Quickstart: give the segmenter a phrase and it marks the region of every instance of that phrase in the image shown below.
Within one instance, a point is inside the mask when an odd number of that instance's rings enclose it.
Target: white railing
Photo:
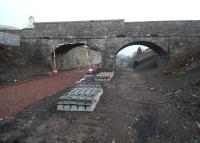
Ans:
[[[0,32],[0,44],[8,45],[15,46],[20,46],[20,36],[17,35],[4,32]]]

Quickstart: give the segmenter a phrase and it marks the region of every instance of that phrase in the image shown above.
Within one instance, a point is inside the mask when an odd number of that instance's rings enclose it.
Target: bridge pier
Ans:
[[[106,53],[106,56],[103,56],[102,61],[102,68],[109,71],[113,71],[115,67],[115,58],[113,57],[116,57],[110,54],[112,53]]]

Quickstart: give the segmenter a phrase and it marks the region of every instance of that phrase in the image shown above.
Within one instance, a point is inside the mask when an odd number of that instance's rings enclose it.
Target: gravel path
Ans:
[[[50,96],[63,89],[71,86],[78,80],[82,77],[83,72],[85,72],[84,68],[83,70],[78,70],[68,71],[61,74],[46,77],[38,78],[24,82],[18,84],[7,86],[0,86],[0,119],[18,112],[22,110],[27,106],[45,97]]]

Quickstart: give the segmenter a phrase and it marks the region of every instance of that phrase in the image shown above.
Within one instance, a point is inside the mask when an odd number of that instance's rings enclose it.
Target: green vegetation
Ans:
[[[193,69],[199,68],[200,66],[200,59],[194,59],[196,60],[192,59],[188,59],[185,63],[178,66],[170,67],[167,71],[166,69],[165,74],[174,75],[178,75],[189,72],[190,71]]]
[[[136,56],[137,55],[138,56],[142,55],[143,52],[141,47],[140,46],[137,50]]]
[[[198,96],[200,96],[200,83],[195,87],[195,91]]]

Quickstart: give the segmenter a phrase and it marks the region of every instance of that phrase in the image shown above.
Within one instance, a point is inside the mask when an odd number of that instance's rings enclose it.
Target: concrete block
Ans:
[[[71,107],[71,111],[78,111],[77,105],[72,105]]]
[[[70,111],[71,109],[70,110],[70,105],[64,105],[64,111]]]
[[[84,111],[88,112],[92,112],[91,106],[86,106],[86,110]]]
[[[57,110],[59,111],[63,111],[64,109],[63,105],[57,105]]]
[[[85,112],[86,111],[85,106],[79,106],[78,109],[78,111],[82,111]]]

